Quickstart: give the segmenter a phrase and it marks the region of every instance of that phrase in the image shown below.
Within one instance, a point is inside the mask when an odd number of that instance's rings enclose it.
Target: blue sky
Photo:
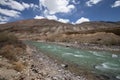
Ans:
[[[19,20],[30,19],[41,19],[46,18],[52,20],[56,20],[65,23],[69,23],[78,24],[83,22],[96,21],[120,21],[120,0],[0,0],[0,23],[3,24],[1,23],[11,22]]]

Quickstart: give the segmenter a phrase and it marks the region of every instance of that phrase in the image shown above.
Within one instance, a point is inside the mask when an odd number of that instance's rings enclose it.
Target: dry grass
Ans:
[[[13,66],[12,68],[16,70],[17,71],[22,71],[25,67],[25,65],[21,62],[19,61],[20,57],[24,55],[26,46],[24,45],[26,44],[24,44],[15,37],[14,35],[6,33],[0,33],[0,56],[2,56],[2,57],[7,59],[8,61],[9,59],[9,63],[14,65]]]
[[[10,60],[15,61],[17,60],[17,56],[18,56],[24,53],[25,48],[26,46],[20,41],[12,34],[4,33],[0,33],[0,55]]]
[[[5,45],[5,46],[1,48],[0,53],[0,55],[12,61],[16,61],[17,59],[16,55],[17,53],[15,47],[12,45]]]

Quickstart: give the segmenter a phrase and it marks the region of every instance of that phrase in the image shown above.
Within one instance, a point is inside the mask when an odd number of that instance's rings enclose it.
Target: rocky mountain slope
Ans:
[[[62,23],[60,22],[58,22],[54,20],[40,19],[42,20],[38,19],[31,19],[29,20],[23,20],[15,22],[4,24],[0,24],[0,31],[5,30],[16,32],[18,31],[18,32],[22,31],[23,32],[25,31],[30,32],[34,32],[38,33],[39,31],[39,33],[44,32],[50,32],[54,33],[53,32],[57,33],[69,31],[76,31],[91,30],[103,28],[113,28],[120,27],[119,22],[83,22],[85,23],[75,25]]]
[[[120,22],[105,22],[101,21],[95,22],[83,22],[85,23],[75,25],[71,24],[67,24],[55,21],[56,20],[38,19],[32,19],[28,20],[24,20],[10,23],[5,24],[1,24],[0,27],[0,31],[2,32],[6,31],[11,33],[15,33],[16,36],[20,39],[28,39],[37,40],[54,41],[70,42],[74,42],[77,41],[79,43],[91,43],[104,44],[109,41],[113,43],[109,43],[111,44],[115,44],[115,45],[120,43]],[[108,37],[110,38],[107,38]]]

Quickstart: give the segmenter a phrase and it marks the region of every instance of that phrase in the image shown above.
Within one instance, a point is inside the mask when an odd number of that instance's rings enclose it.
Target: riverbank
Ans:
[[[59,65],[52,59],[42,53],[34,47],[29,47],[28,52],[29,50],[30,56],[30,60],[31,58],[30,63],[31,67],[30,69],[30,73],[29,75],[31,79],[29,80],[33,79],[34,80],[88,80],[88,79],[87,79],[83,76],[77,76],[73,73],[72,73],[64,68],[67,66],[64,64]],[[90,78],[89,80],[92,80]]]
[[[70,71],[77,73],[79,75],[80,73],[82,73],[87,75],[89,75],[90,73],[85,73],[87,70],[86,71],[84,70],[84,73],[81,71],[81,69],[77,67],[77,65],[71,64],[72,62],[71,63],[66,63],[66,64],[69,64],[70,67],[69,68]],[[67,48],[67,47],[73,47],[73,48],[76,48],[76,47],[74,47],[74,45],[71,44],[70,46],[69,44],[66,43],[65,45],[64,43],[53,43],[52,42],[50,43],[50,42],[48,42],[49,44],[54,45],[54,44],[57,44],[56,47],[57,47],[57,45],[59,46],[59,45],[61,45],[61,48],[63,46],[64,48]],[[104,80],[105,79],[105,80],[109,80],[109,78],[111,78],[110,80],[114,80],[112,79],[113,77],[108,76],[106,73],[104,76],[103,74],[97,75],[95,74],[95,77],[101,78],[101,79],[98,80]],[[52,48],[56,50],[57,49],[59,54],[59,49],[48,45],[45,47],[46,49],[45,50],[49,49],[49,48]],[[105,57],[113,57],[114,58],[114,56],[119,57],[115,55],[110,55],[108,54],[108,56]],[[69,52],[69,53],[66,53],[66,56],[68,54],[69,55],[70,54],[70,55],[74,55],[72,53]],[[100,53],[97,55],[97,53],[95,53],[95,57],[96,55],[99,56],[101,55],[102,56],[102,53],[101,54]],[[52,57],[50,56],[52,59],[56,59],[56,57],[55,58],[53,57],[53,54]],[[46,53],[47,55],[50,55]],[[96,79],[93,79],[93,80],[96,80]],[[39,46],[40,44],[38,43]],[[117,79],[114,79],[117,80]],[[48,48],[47,47],[48,46]],[[48,53],[50,53],[48,52]],[[77,56],[77,57],[79,57]],[[103,62],[103,63],[105,63]],[[100,65],[98,64],[98,65]],[[102,78],[102,77],[104,77]],[[41,45],[42,45],[42,44]],[[79,47],[78,47],[79,48]],[[41,49],[42,50],[42,49]],[[49,51],[49,50],[48,50]],[[62,50],[63,51],[63,50]],[[44,52],[44,51],[43,51]],[[111,54],[111,53],[110,53]],[[76,55],[75,55],[76,56]],[[69,56],[68,56],[69,57]],[[98,57],[97,57],[98,58]],[[61,60],[60,60],[61,61]],[[80,62],[80,61],[79,61]],[[102,63],[101,63],[102,64]],[[74,66],[73,65],[74,65]],[[104,68],[104,67],[103,68]],[[80,72],[79,72],[80,71]]]
[[[29,64],[28,65],[22,72],[16,72],[11,76],[15,76],[14,77],[10,79],[13,80],[109,80],[109,77],[105,75],[97,75],[90,72],[86,70],[82,70],[79,65],[74,64],[71,62],[72,63],[65,62],[61,60],[57,59],[57,57],[50,55],[41,51],[41,50],[34,46],[30,45],[29,44],[31,43],[26,43],[27,47],[27,56],[23,56],[25,57],[21,59]],[[76,48],[78,47],[73,47],[76,45],[70,45],[66,43],[65,44],[63,43],[52,43],[50,44],[55,44],[67,47],[71,47]],[[6,73],[5,71],[4,73]]]
[[[26,67],[25,67],[22,72],[21,70],[20,72],[12,69],[13,68],[4,67],[0,67],[0,79],[11,80],[99,80],[91,74],[81,71],[83,70],[78,70],[77,65],[75,65],[71,64],[71,65],[67,63],[64,63],[58,60],[57,59],[43,53],[38,49],[33,46],[29,45],[25,45],[27,46],[26,48],[26,52],[25,56],[24,56],[20,58],[21,62],[22,62],[26,63]],[[1,59],[2,63],[7,63],[5,64],[9,65],[9,60],[8,62],[5,58],[5,61],[1,56]],[[99,79],[102,80],[104,79]]]
[[[60,70],[56,70],[56,68],[52,66],[54,69],[51,69],[51,65],[50,67],[49,65],[53,64],[53,65],[56,64],[56,65],[59,69],[63,69],[64,72],[66,70],[71,71],[69,72],[77,76],[81,76],[86,78],[88,80],[109,80],[109,77],[106,75],[101,74],[97,74],[86,69],[81,66],[81,68],[79,65],[75,64],[74,63],[69,61],[64,61],[66,60],[62,59],[59,57],[49,54],[49,52],[45,52],[47,51],[48,48],[47,47],[45,48],[44,46],[45,51],[36,46],[36,51],[34,48],[35,48],[35,44],[32,49],[33,49],[32,55],[33,53],[34,55],[35,56],[30,58],[31,59],[33,59],[33,60],[37,59],[36,55],[37,56],[39,56],[38,58],[40,58],[41,58],[41,56],[46,56],[44,61],[43,59],[42,59],[43,61],[41,62],[48,62],[45,64],[50,64],[46,66],[47,67],[49,66],[49,68],[54,71],[55,69],[55,72]],[[35,42],[36,45],[41,45],[42,47],[42,44],[40,44],[36,42]],[[45,45],[48,46],[50,49],[50,46],[49,45]],[[32,46],[34,43],[32,45],[31,43],[27,43],[30,44]],[[78,80],[80,79],[76,79],[74,80]],[[53,43],[50,44],[53,45]],[[34,51],[34,49],[35,50],[35,54]],[[64,75],[66,74],[61,74]],[[70,79],[73,80],[75,79]],[[62,80],[64,80],[63,78]],[[34,59],[33,58],[35,58],[35,59]]]
[[[0,64],[1,62],[4,63],[3,65],[8,65],[4,67],[1,67],[2,65],[0,65],[0,76],[0,80],[89,80],[84,76],[76,76],[73,72],[72,74],[69,70],[65,70],[66,65],[64,64],[59,65],[52,59],[45,55],[34,47],[30,46],[27,46],[26,52],[26,56],[22,57],[21,56],[21,61],[26,62],[27,66],[25,67],[23,71],[19,72],[9,67],[8,66],[10,66],[9,61],[4,58],[0,57]]]

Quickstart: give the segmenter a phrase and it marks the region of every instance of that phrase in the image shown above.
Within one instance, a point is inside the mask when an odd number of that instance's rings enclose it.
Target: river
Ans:
[[[113,52],[103,51],[87,50],[79,49],[68,47],[63,46],[55,44],[48,43],[42,42],[38,42],[28,41],[26,42],[36,47],[42,51],[50,55],[52,55],[58,57],[62,60],[68,61],[68,62],[76,64],[85,69],[91,71],[91,73],[102,75],[104,75],[110,78],[107,79],[110,80],[120,80],[120,53],[118,52]]]

